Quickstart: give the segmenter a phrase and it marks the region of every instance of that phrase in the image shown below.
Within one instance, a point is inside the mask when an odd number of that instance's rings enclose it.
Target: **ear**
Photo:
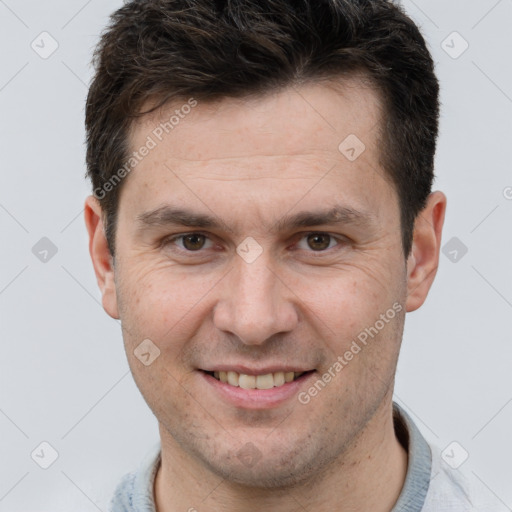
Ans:
[[[114,263],[107,242],[104,229],[102,210],[98,200],[92,195],[85,200],[84,210],[85,222],[89,237],[89,250],[97,280],[97,282],[102,294],[102,305],[106,312],[114,319],[119,319],[116,290],[114,279]]]
[[[406,304],[406,312],[412,312],[419,308],[425,301],[436,274],[439,262],[442,230],[444,221],[447,201],[446,197],[440,190],[429,194],[426,206],[418,215],[415,222],[412,249],[407,261],[408,294]]]

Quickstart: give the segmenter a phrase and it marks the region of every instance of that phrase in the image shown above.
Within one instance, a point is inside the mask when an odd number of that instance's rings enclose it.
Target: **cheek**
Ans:
[[[200,312],[202,303],[216,281],[211,278],[190,273],[186,275],[177,271],[168,265],[148,264],[141,262],[132,266],[126,265],[118,290],[121,304],[120,313],[123,324],[127,329],[130,340],[134,337],[132,333],[136,333],[137,338],[148,338],[153,340],[157,343],[174,339],[179,340],[193,327],[193,320]]]
[[[388,270],[386,283],[382,282],[386,275],[386,270],[375,266],[342,268],[329,278],[305,279],[296,282],[296,292],[304,304],[303,312],[307,315],[306,322],[313,326],[315,334],[322,340],[328,353],[326,361],[330,367],[340,355],[348,366],[342,373],[352,375],[364,373],[388,374],[390,368],[394,365],[400,342],[404,316],[399,313],[402,309],[403,299],[400,287],[392,277],[397,275]],[[367,374],[366,382],[372,381],[372,376]]]
[[[334,274],[322,277],[313,278],[302,278],[296,281],[294,291],[299,299],[306,307],[306,311],[310,310],[317,322],[324,324],[325,328],[333,333],[345,332],[360,328],[374,316],[378,316],[381,308],[387,309],[393,301],[388,305],[392,296],[390,289],[375,285],[375,280],[371,274],[360,269],[349,269],[345,267]]]

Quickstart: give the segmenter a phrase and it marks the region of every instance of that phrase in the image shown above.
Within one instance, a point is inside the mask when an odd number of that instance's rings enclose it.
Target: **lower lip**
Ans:
[[[296,395],[302,387],[306,385],[309,380],[313,378],[316,372],[312,371],[305,374],[293,381],[280,386],[265,390],[255,389],[247,389],[236,387],[220,381],[203,371],[199,371],[207,383],[225,400],[237,407],[249,409],[265,409],[277,407]]]

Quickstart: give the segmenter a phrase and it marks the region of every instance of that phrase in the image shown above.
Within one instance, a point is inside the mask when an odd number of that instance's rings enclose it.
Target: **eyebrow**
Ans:
[[[340,205],[336,205],[327,209],[315,211],[304,211],[291,215],[287,215],[275,223],[269,231],[274,234],[288,229],[326,225],[353,225],[359,227],[370,227],[374,223],[375,215],[368,212],[363,212],[354,208]],[[222,222],[215,216],[197,212],[187,209],[165,205],[136,216],[137,230],[143,230],[150,227],[170,226],[182,226],[194,228],[226,229],[226,224]]]

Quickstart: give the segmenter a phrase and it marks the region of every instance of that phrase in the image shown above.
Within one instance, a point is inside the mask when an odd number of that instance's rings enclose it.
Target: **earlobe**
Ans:
[[[85,200],[84,211],[85,222],[89,237],[89,250],[95,273],[98,285],[102,294],[102,305],[106,312],[114,319],[119,319],[116,290],[115,285],[113,259],[109,249],[104,230],[104,226],[102,212],[99,202],[95,197],[91,195]]]
[[[419,214],[415,222],[412,249],[407,261],[407,286],[408,294],[406,304],[406,312],[412,312],[419,308],[425,301],[437,272],[441,243],[441,238],[447,202],[446,196],[440,190],[429,194],[426,206]]]

